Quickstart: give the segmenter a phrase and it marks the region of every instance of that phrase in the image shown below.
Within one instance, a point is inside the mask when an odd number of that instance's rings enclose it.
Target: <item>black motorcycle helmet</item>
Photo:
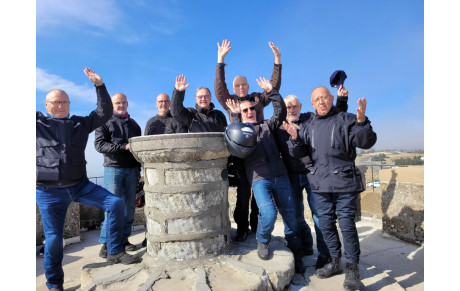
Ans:
[[[249,156],[255,148],[257,143],[257,134],[253,125],[239,122],[234,122],[227,126],[226,130],[224,135],[227,148],[231,154],[235,156],[243,159]]]

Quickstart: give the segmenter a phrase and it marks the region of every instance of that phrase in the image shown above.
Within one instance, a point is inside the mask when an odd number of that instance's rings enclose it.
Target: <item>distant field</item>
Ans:
[[[380,151],[382,152],[375,152],[362,155],[363,157],[370,156],[377,154],[384,154],[387,156],[386,163],[389,164],[393,164],[394,162],[394,160],[401,158],[412,158],[416,156],[424,156],[424,153],[422,153],[407,151],[408,152],[399,151],[396,153],[384,151]]]

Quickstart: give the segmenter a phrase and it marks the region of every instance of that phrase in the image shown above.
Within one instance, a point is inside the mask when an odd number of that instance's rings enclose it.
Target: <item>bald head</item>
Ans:
[[[47,93],[45,102],[45,106],[48,113],[49,114],[57,118],[63,118],[69,116],[70,107],[70,103],[69,98],[66,92],[60,89],[52,89]]]
[[[311,98],[312,104],[316,111],[319,116],[323,116],[327,114],[330,110],[333,104],[334,98],[334,97],[326,87],[321,86],[314,89],[311,94]]]
[[[155,103],[158,109],[158,115],[163,116],[167,115],[169,111],[170,107],[170,97],[165,93],[161,93],[159,94],[158,94],[156,99],[156,103]]]
[[[120,115],[123,115],[127,113],[128,103],[126,95],[122,93],[115,93],[112,97],[112,102],[114,110],[114,112],[115,112]]]

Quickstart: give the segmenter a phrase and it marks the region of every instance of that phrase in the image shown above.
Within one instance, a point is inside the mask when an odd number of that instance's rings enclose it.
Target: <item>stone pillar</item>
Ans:
[[[223,133],[185,133],[179,134],[147,136],[130,138],[130,150],[143,167],[145,184],[144,188],[146,203],[144,208],[147,225],[147,252],[154,258],[192,259],[211,254],[220,254],[230,242],[230,222],[228,212],[228,200],[227,159],[230,154],[226,148]]]

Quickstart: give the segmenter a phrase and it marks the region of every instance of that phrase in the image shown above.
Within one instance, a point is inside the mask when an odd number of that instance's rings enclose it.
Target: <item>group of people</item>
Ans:
[[[354,163],[357,147],[367,149],[375,144],[376,136],[365,113],[366,99],[359,99],[357,114],[347,113],[348,91],[341,85],[338,90],[336,106],[333,105],[334,97],[326,87],[316,87],[311,94],[311,102],[316,112],[301,113],[302,104],[296,96],[290,95],[283,100],[279,92],[281,85],[281,54],[279,48],[269,41],[275,60],[271,79],[259,78],[256,82],[264,92],[249,92],[249,85],[245,76],[239,75],[233,79],[233,95],[229,92],[225,80],[225,57],[231,48],[230,41],[224,40],[218,47],[214,92],[218,101],[226,112],[231,123],[240,122],[252,125],[257,136],[257,145],[248,157],[242,158],[232,155],[228,162],[236,169],[237,200],[233,218],[237,226],[234,241],[244,242],[251,231],[256,233],[258,257],[263,260],[270,259],[269,245],[278,210],[282,217],[287,245],[294,255],[296,272],[302,273],[306,270],[301,257],[314,254],[312,232],[304,217],[303,190],[305,189],[315,228],[318,255],[315,274],[322,279],[342,272],[341,245],[336,225],[338,218],[345,248],[346,274],[344,285],[345,290],[358,290],[360,282],[359,267],[359,241],[355,223],[356,198],[364,188],[359,170]],[[37,161],[36,200],[41,213],[46,242],[43,262],[49,290],[63,290],[64,274],[62,268],[63,248],[62,244],[65,215],[71,201],[103,209],[105,214],[99,241],[102,245],[99,255],[111,263],[133,264],[142,261],[138,256],[125,253],[138,248],[129,242],[135,211],[136,187],[140,178],[140,165],[129,151],[129,138],[141,135],[141,128],[128,113],[128,101],[125,94],[117,93],[110,97],[101,77],[88,67],[83,71],[95,85],[97,96],[97,108],[85,117],[69,115],[70,101],[64,90],[54,89],[47,94],[45,102],[47,115],[37,112]],[[185,90],[189,87],[183,74],[175,78],[172,100],[166,93],[159,93],[155,102],[159,113],[147,121],[143,135],[150,135],[195,132],[224,132],[228,124],[225,114],[214,107],[209,87],[199,87],[195,92],[195,107],[184,107]],[[104,188],[89,181],[86,174],[84,153],[89,134],[95,130],[95,149],[104,155]],[[272,102],[274,113],[270,119],[264,119],[263,109]]]

